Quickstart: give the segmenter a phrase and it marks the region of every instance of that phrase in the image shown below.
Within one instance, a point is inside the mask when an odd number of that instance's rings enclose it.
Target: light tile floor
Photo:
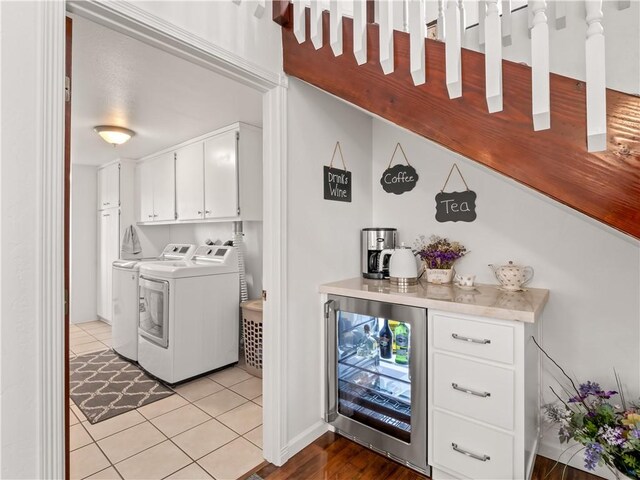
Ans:
[[[192,381],[175,388],[176,394],[140,408],[92,425],[71,400],[70,424],[71,464],[71,479],[201,479],[234,480],[262,463],[262,380],[249,374],[240,365]],[[111,343],[111,327],[104,322],[96,321],[70,326],[70,357],[109,348]]]

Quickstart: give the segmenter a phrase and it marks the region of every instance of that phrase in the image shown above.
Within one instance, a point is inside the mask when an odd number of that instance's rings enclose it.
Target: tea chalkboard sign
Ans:
[[[441,223],[448,222],[456,222],[460,221],[467,222],[473,222],[476,218],[476,200],[477,196],[474,191],[469,190],[465,180],[456,164],[454,164],[451,169],[442,190],[435,196],[436,206],[436,220]],[[455,167],[466,188],[466,191],[460,192],[445,192],[444,190]]]
[[[351,186],[352,182],[351,177],[351,172],[347,171],[339,142],[337,142],[333,153],[330,165],[323,168],[324,199],[343,202],[351,202]],[[337,149],[340,153],[344,169],[333,168],[333,162]]]
[[[388,166],[382,175],[380,182],[385,192],[399,195],[414,189],[417,183],[419,176],[415,168],[411,166],[401,145],[397,143]],[[407,165],[396,165],[392,167],[391,165],[398,148],[400,148],[401,152],[405,159]]]

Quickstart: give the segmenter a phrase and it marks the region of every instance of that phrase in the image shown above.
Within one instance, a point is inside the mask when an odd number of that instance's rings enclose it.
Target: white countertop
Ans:
[[[359,277],[320,285],[320,292],[324,293],[405,305],[451,312],[532,323],[538,320],[549,296],[549,291],[545,289],[529,288],[525,287],[523,292],[504,291],[497,285],[476,284],[473,289],[464,289],[452,284],[435,285],[422,280],[416,286],[400,288],[389,284],[389,280],[374,280]]]

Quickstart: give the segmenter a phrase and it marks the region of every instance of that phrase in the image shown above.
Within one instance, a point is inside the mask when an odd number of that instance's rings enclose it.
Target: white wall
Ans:
[[[262,290],[263,254],[262,222],[243,222],[245,253],[245,270],[249,299],[260,298]],[[177,243],[192,243],[198,245],[204,244],[207,239],[224,242],[232,240],[233,226],[232,222],[170,225],[170,242]],[[154,227],[150,225],[149,229]]]
[[[632,1],[628,9],[618,10],[618,2],[606,0],[603,4],[603,24],[605,35],[606,58],[605,56],[607,88],[640,95],[640,2]],[[585,19],[586,12],[583,1],[563,1],[566,7],[566,28],[558,30],[555,27],[555,14],[552,6],[548,11],[549,25],[550,69],[554,73],[585,81],[585,42],[587,26]],[[531,42],[528,36],[528,9],[521,9],[512,15],[512,45],[503,48],[503,55],[506,60],[531,64]],[[478,26],[467,30],[463,44],[465,48],[478,50]]]
[[[0,377],[1,381],[0,396],[0,478],[37,478],[39,459],[37,425],[39,408],[37,401],[39,389],[35,375],[28,374],[37,371],[39,355],[35,294],[38,280],[35,273],[37,242],[46,240],[37,238],[36,212],[39,191],[35,176],[39,137],[37,126],[40,121],[36,114],[36,101],[43,86],[36,84],[38,65],[36,61],[39,35],[38,2],[0,2],[0,83],[1,87],[0,158],[0,263],[2,267],[0,275]]]
[[[73,164],[71,172],[71,201],[70,270],[71,274],[70,283],[70,323],[78,323],[92,321],[97,318],[96,304],[97,244],[97,167]]]
[[[491,263],[503,264],[510,260],[534,267],[535,276],[530,286],[550,289],[550,298],[543,315],[543,347],[572,375],[581,381],[593,380],[614,389],[613,368],[617,370],[624,382],[628,398],[637,398],[640,392],[640,243],[622,235],[433,143],[382,121],[373,120],[373,224],[397,226],[400,240],[412,245],[418,235],[437,234],[461,241],[471,252],[455,265],[460,273],[475,273],[480,283],[498,283],[487,265]],[[435,221],[435,196],[442,188],[453,162],[458,164],[470,189],[477,193],[477,220],[470,223],[439,223]],[[420,178],[414,190],[399,196],[385,193],[378,182],[397,141],[402,144],[412,165],[417,169]],[[549,389],[558,373],[545,364],[542,391],[547,402],[554,399]],[[543,440],[542,452],[556,459],[557,438],[550,432]],[[462,191],[465,187],[454,172],[446,191]],[[577,456],[577,467],[582,465],[581,457]]]
[[[282,70],[281,37],[280,27],[272,21],[271,6],[269,1],[262,18],[255,18],[254,13],[257,2],[252,0],[244,0],[238,5],[229,1],[188,2],[176,1],[132,2],[137,7],[233,53],[273,73],[280,74]]]
[[[323,411],[320,393],[323,380],[320,375],[321,341],[323,328],[318,286],[329,281],[359,275],[360,228],[371,226],[371,119],[355,109],[295,79],[291,79],[288,96],[288,174],[287,297],[287,341],[283,346],[287,351],[288,438],[294,454],[297,443],[318,428]],[[325,201],[323,197],[322,167],[329,164],[335,143],[340,140],[348,170],[352,172],[352,203]]]

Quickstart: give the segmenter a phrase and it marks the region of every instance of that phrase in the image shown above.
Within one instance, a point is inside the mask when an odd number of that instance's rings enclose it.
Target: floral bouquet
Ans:
[[[619,376],[615,375],[619,391],[603,390],[598,383],[588,381],[577,386],[561,367],[538,345],[540,349],[560,370],[572,386],[565,388],[568,397],[565,401],[551,388],[560,402],[544,406],[549,419],[559,424],[559,438],[561,443],[567,443],[572,439],[583,446],[579,451],[584,451],[585,469],[594,470],[596,465],[606,465],[620,479],[618,472],[632,479],[640,479],[640,407],[636,404],[627,404],[622,392]],[[619,396],[619,403],[611,401],[614,396]]]
[[[426,268],[431,269],[451,269],[455,261],[464,256],[467,252],[466,248],[458,242],[452,242],[448,239],[433,235],[429,239],[429,243],[426,242],[426,237],[422,234],[415,242],[415,250],[425,264]]]

